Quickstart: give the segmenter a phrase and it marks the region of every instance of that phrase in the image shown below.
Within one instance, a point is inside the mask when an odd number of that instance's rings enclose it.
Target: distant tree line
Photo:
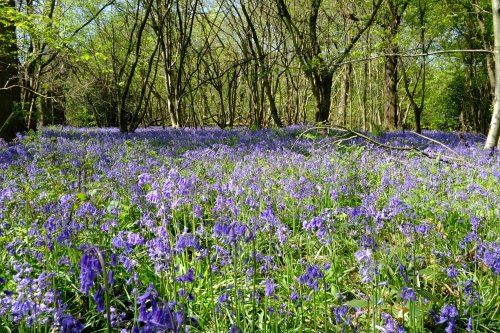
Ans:
[[[156,125],[178,127],[218,126],[222,128],[237,126],[256,128],[311,122],[339,125],[368,131],[410,129],[418,132],[426,128],[487,133],[491,123],[495,93],[495,68],[492,0],[238,0],[0,0],[0,136],[10,141],[18,131],[35,130],[40,126],[63,124],[79,126],[119,127],[122,132],[132,132],[140,126]]]

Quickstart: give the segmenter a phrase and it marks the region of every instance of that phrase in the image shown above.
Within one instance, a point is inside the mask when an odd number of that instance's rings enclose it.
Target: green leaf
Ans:
[[[315,140],[319,138],[318,136],[312,133],[306,133],[302,135],[300,135],[304,138],[312,140]]]
[[[440,271],[436,270],[436,267],[430,266],[418,271],[419,275],[421,275],[432,276],[438,274],[439,272]]]
[[[426,299],[427,299],[434,302],[439,302],[440,299],[436,296],[430,292],[426,290],[419,288],[415,288],[415,290],[418,294]]]
[[[77,193],[76,196],[79,201],[84,201],[88,199],[86,198],[88,198],[86,193],[80,192],[81,193]]]
[[[352,307],[365,308],[369,306],[369,305],[368,301],[364,300],[359,300],[353,299],[355,300],[351,300],[345,303],[345,305],[349,305],[347,306]]]

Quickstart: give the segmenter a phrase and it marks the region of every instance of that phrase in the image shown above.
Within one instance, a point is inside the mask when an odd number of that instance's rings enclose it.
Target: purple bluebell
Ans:
[[[94,255],[83,253],[80,262],[80,278],[79,276],[80,284],[80,291],[86,295],[88,295],[89,290],[93,286],[98,275],[101,274],[102,270],[100,263],[97,257]]]
[[[455,266],[455,265],[451,264],[447,269],[447,275],[455,284],[456,280],[457,275],[458,277],[458,272]]]
[[[196,250],[200,250],[201,246],[199,245],[198,238],[196,235],[185,232],[181,233],[183,234],[178,235],[174,252],[176,253],[180,253],[184,251],[184,250],[188,248],[192,248]]]
[[[62,317],[60,322],[61,330],[62,333],[80,333],[84,328],[83,324],[72,316],[70,315],[66,315]]]
[[[235,325],[237,324],[233,324],[230,329],[229,332],[230,333],[242,333],[242,331]]]
[[[333,310],[333,312],[335,316],[335,320],[336,324],[345,323],[347,323],[349,319],[346,319],[346,316],[348,316],[348,306],[344,305],[340,305],[342,306],[335,306]]]
[[[459,316],[458,310],[455,305],[453,305],[445,304],[442,309],[440,313],[439,318],[437,322],[439,324],[444,324],[446,323],[447,325],[445,329],[446,333],[453,333],[455,330],[457,317]]]
[[[95,303],[96,301],[97,308],[97,312],[99,313],[103,312],[106,308],[104,303],[104,292],[103,288],[98,288],[95,293],[94,298]]]
[[[468,319],[466,329],[467,332],[472,332],[473,330],[473,321],[472,317],[469,316]]]
[[[412,288],[408,287],[403,287],[402,289],[401,296],[405,305],[407,302],[408,301],[416,301],[416,296]]]
[[[265,287],[264,289],[266,297],[270,297],[274,295],[277,285],[272,279],[267,279],[265,282]]]
[[[399,263],[398,266],[398,271],[400,276],[402,277],[406,284],[409,284],[409,280],[406,268],[402,263]]]
[[[305,285],[309,288],[314,290],[317,291],[319,290],[319,282],[322,280],[323,276],[323,271],[316,265],[308,265],[305,273],[299,276],[296,280],[298,282]]]
[[[189,268],[186,274],[176,277],[176,279],[178,282],[185,283],[192,283],[194,280],[194,270],[193,268]]]
[[[382,317],[385,321],[385,332],[388,333],[392,333],[396,332],[396,328],[395,325],[394,320],[390,314],[384,313],[383,312]]]

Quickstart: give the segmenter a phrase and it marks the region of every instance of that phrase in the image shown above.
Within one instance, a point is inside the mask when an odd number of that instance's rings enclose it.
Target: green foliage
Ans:
[[[381,136],[384,132],[384,127],[378,124],[374,124],[371,131],[374,136]]]
[[[470,78],[471,74],[467,73],[468,68],[446,65],[447,67],[432,72],[432,76],[427,81],[425,110],[424,111],[423,126],[429,128],[449,131],[460,130],[464,130],[461,126],[466,125],[465,130],[470,130],[481,131],[481,119],[475,118],[474,114],[481,115],[485,118],[489,118],[491,102],[488,90],[488,79],[484,72],[475,73],[474,78]]]
[[[466,89],[464,81],[464,70],[457,71],[446,71],[438,72],[428,80],[425,116],[423,122],[423,126],[429,128],[434,128],[442,130],[458,130],[460,127],[459,116],[465,105],[466,93]]]

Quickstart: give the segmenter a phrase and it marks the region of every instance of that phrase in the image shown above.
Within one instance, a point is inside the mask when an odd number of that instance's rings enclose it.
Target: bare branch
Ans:
[[[427,158],[450,164],[452,161],[462,166],[468,166],[466,167],[476,168],[475,166],[466,160],[458,153],[451,148],[438,141],[423,135],[411,131],[411,133],[430,141],[438,144],[457,155],[458,157],[450,156],[434,152],[430,153],[418,148],[414,146],[405,147],[403,146],[394,146],[382,143],[361,133],[346,127],[340,126],[333,127],[329,126],[322,126],[318,127],[312,127],[302,133],[304,134],[312,130],[339,130],[347,133],[348,135],[341,135],[338,140],[336,140],[331,144],[336,144],[353,139],[353,138],[358,137],[377,146],[390,150],[405,151],[413,151]]]
[[[381,54],[370,57],[357,59],[336,63],[334,63],[335,66],[339,66],[348,64],[369,61],[389,57],[413,58],[420,57],[425,57],[435,55],[447,54],[460,53],[477,53],[494,54],[495,52],[490,50],[480,49],[473,49],[465,50],[455,49],[453,50],[442,50],[424,53],[419,53],[405,54],[399,53]]]
[[[79,32],[95,20],[100,14],[103,11],[109,6],[113,4],[116,1],[114,0],[110,0],[109,2],[99,9],[99,11],[95,14],[88,20],[82,25],[75,30],[71,36],[72,37],[76,36]]]

